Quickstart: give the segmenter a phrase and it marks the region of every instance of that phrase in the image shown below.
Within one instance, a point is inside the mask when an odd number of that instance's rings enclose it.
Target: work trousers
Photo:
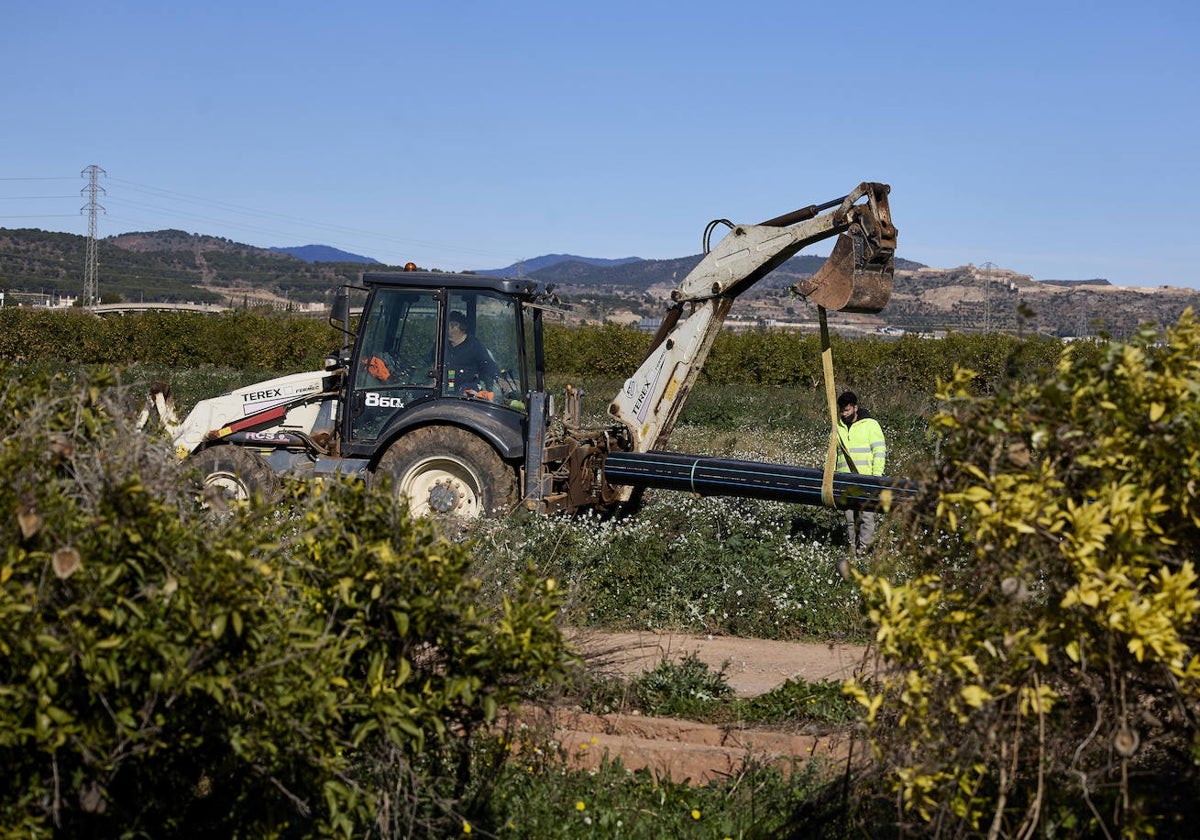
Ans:
[[[856,556],[867,551],[874,539],[875,531],[875,511],[864,511],[846,510],[847,533],[851,552]]]

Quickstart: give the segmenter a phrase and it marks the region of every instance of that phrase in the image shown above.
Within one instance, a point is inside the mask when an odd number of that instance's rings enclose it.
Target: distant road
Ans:
[[[87,310],[97,315],[118,314],[153,311],[176,311],[212,314],[233,311],[233,307],[213,304],[179,303],[154,302],[140,303],[122,302],[91,307]],[[310,318],[326,318],[329,314],[329,309],[319,309],[309,310],[305,309],[287,312],[292,316]],[[351,315],[361,315],[362,307],[352,308]],[[280,307],[271,307],[281,311]]]
[[[123,314],[133,312],[158,311],[179,311],[196,312],[212,314],[228,311],[230,307],[212,304],[180,303],[153,302],[143,303],[123,302],[119,303],[97,305],[89,308],[89,311],[99,314]]]

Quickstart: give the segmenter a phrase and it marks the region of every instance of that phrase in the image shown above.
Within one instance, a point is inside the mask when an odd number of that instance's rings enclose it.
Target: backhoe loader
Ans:
[[[229,496],[272,495],[283,473],[310,475],[355,474],[372,483],[386,480],[413,513],[471,517],[525,508],[542,513],[595,510],[609,514],[634,505],[643,487],[663,487],[850,507],[878,506],[885,493],[903,492],[907,484],[884,478],[838,476],[831,496],[829,476],[818,471],[664,453],[668,440],[734,300],[803,248],[836,235],[831,256],[817,273],[792,290],[827,310],[872,313],[884,308],[891,294],[896,232],[890,217],[887,185],[865,181],[843,196],[756,224],[712,221],[704,233],[704,257],[672,293],[669,308],[645,358],[608,406],[606,423],[591,428],[583,425],[579,391],[567,390],[559,406],[546,390],[542,335],[542,312],[556,303],[548,291],[530,280],[418,271],[366,273],[339,294],[330,319],[347,337],[322,370],[271,379],[199,403],[180,424],[161,393],[156,404],[181,455],[194,459],[207,484]],[[360,317],[353,318],[351,295],[364,299]],[[728,230],[714,247],[708,241],[719,225]],[[475,350],[461,349],[465,334]]]

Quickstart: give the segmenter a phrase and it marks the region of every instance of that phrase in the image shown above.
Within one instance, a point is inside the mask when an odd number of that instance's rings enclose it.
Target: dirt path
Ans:
[[[846,758],[851,749],[849,735],[844,732],[812,731],[802,732],[735,726],[717,726],[682,720],[626,715],[593,715],[575,708],[553,712],[554,735],[577,767],[593,768],[605,757],[619,757],[628,769],[650,768],[661,777],[700,783],[736,774],[749,758],[784,766],[818,757],[836,760]],[[724,667],[727,681],[739,697],[749,697],[767,693],[792,678],[812,682],[844,679],[863,666],[864,647],[844,644],[814,644],[648,632],[610,634],[576,630],[571,635],[572,642],[584,655],[589,667],[600,673],[631,675],[650,669],[665,659],[676,661],[693,654],[715,670]]]
[[[802,679],[808,682],[845,679],[863,665],[865,649],[862,645],[788,642],[716,636],[702,636],[661,632],[605,633],[576,630],[569,637],[574,645],[583,652],[590,668],[602,672],[630,675],[651,669],[665,659],[677,661],[693,654],[715,671],[725,666],[726,680],[739,696],[746,697],[767,693],[790,679]]]

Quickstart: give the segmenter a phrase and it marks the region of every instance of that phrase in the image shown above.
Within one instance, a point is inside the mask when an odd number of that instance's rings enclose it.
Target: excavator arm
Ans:
[[[737,225],[719,220],[709,224],[705,239],[717,224],[725,224],[731,230],[711,251],[706,245],[704,257],[671,294],[673,302],[643,362],[609,406],[609,414],[628,429],[634,452],[644,452],[665,446],[734,300],[803,248],[833,236],[839,237],[827,261],[813,277],[792,286],[792,290],[827,310],[867,313],[879,312],[890,300],[897,232],[891,221],[887,198],[890,186],[865,181],[848,194],[820,205],[813,205],[755,225]]]

